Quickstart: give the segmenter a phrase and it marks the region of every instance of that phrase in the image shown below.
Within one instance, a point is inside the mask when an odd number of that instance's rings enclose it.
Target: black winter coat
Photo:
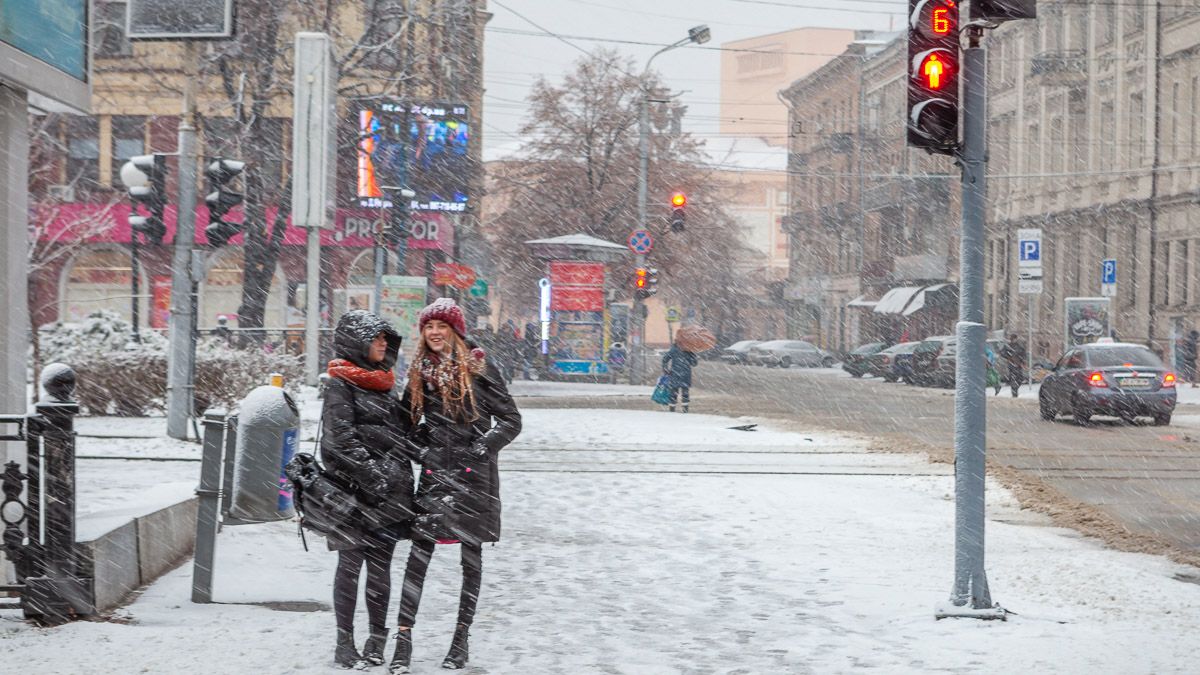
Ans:
[[[360,505],[353,522],[345,523],[344,535],[331,535],[327,540],[330,550],[343,550],[377,545],[407,537],[412,515],[413,477],[410,452],[405,439],[410,426],[395,391],[373,391],[335,377],[329,380],[325,390],[322,416],[321,457],[327,474],[336,484],[355,495]],[[368,312],[352,311],[343,316],[335,332],[335,355],[363,368],[389,370],[395,365],[401,338],[387,322]],[[372,365],[367,362],[366,356],[370,343],[379,332],[384,332],[388,342],[387,355],[382,363]]]
[[[437,391],[426,386],[423,403],[423,419],[413,434],[413,440],[425,447],[417,461],[421,464],[414,509],[418,513],[442,513],[455,539],[471,543],[494,542],[500,540],[501,526],[500,476],[498,466],[499,452],[521,432],[521,416],[497,368],[489,362],[483,374],[471,378],[479,417],[471,423],[447,418]],[[406,388],[402,404],[406,415],[411,414],[411,397]]]

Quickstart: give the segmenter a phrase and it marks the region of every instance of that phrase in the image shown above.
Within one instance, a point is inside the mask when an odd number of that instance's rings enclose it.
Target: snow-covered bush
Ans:
[[[41,363],[61,362],[70,365],[77,372],[76,398],[86,414],[99,415],[137,416],[165,411],[167,390],[167,339],[155,331],[141,332],[141,342],[133,342],[131,325],[109,311],[99,311],[76,323],[57,323],[40,329]],[[283,373],[287,390],[296,394],[303,377],[303,363],[301,357],[280,353],[271,353],[256,345],[243,349],[233,348],[223,340],[203,339],[197,347],[196,368],[196,404],[199,412],[215,405],[231,409],[254,387],[267,383],[271,372]]]

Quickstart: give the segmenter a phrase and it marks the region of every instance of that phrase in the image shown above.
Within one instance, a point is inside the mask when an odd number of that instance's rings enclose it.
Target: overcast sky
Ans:
[[[557,34],[586,51],[606,44],[634,57],[639,68],[660,46],[685,37],[690,27],[706,23],[712,31],[712,40],[701,48],[681,48],[658,57],[653,64],[676,92],[683,91],[682,99],[688,107],[685,129],[706,138],[717,138],[721,43],[803,27],[847,28],[885,30],[903,28],[906,0],[488,0],[488,8],[493,14],[485,39],[484,159],[503,156],[520,141],[514,135],[524,118],[526,96],[538,75],[557,83],[582,52],[554,37],[527,34],[547,32]],[[621,44],[606,40],[623,40],[654,43],[659,46]]]

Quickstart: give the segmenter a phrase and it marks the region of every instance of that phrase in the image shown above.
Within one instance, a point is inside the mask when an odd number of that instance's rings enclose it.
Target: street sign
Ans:
[[[1038,229],[1018,229],[1017,234],[1018,243],[1017,247],[1018,259],[1018,294],[1039,294],[1043,292],[1042,243],[1042,231]]]
[[[677,307],[672,306],[667,308],[666,313],[666,320],[670,323],[678,323],[681,319],[681,310]]]
[[[455,263],[435,263],[433,273],[434,284],[438,286],[449,286],[465,290],[472,287],[476,280],[476,273],[471,267]]]
[[[1102,272],[1101,295],[1104,297],[1115,297],[1117,286],[1117,263],[1116,259],[1105,259],[1102,264]]]
[[[487,297],[489,290],[489,286],[486,280],[479,278],[475,282],[469,289],[469,294],[473,297]]]
[[[650,233],[645,230],[636,230],[629,235],[628,242],[628,247],[635,253],[643,255],[648,253],[652,250],[654,241]]]

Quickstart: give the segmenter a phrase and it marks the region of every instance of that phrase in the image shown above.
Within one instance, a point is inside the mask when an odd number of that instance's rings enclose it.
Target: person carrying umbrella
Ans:
[[[683,414],[689,411],[692,371],[699,361],[696,352],[708,350],[715,346],[715,339],[710,332],[697,326],[684,326],[680,330],[672,347],[663,357],[662,362],[663,375],[667,378],[666,386],[669,393],[669,411],[675,412],[677,400],[681,402]]]

